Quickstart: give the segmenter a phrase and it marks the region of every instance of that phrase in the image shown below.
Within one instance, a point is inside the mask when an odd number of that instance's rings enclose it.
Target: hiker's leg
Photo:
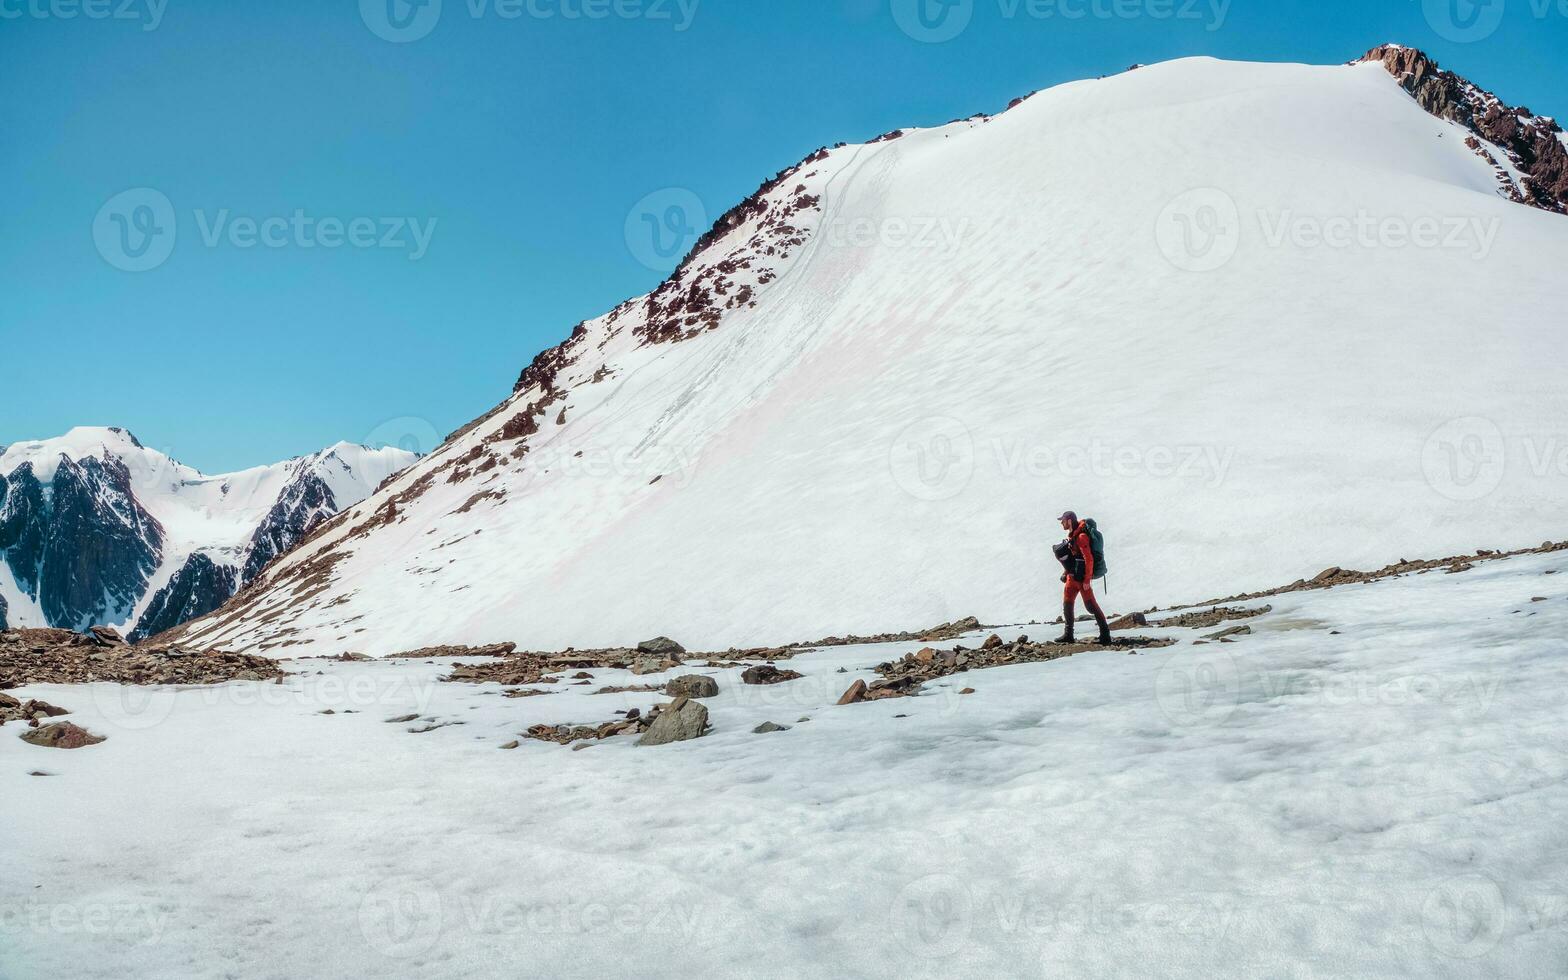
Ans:
[[[1080,590],[1076,581],[1069,579],[1064,592],[1063,614],[1064,630],[1063,634],[1055,642],[1071,643],[1074,639],[1075,603]]]
[[[1097,601],[1090,583],[1084,583],[1081,590],[1085,606],[1093,616],[1099,628],[1099,641],[1101,645],[1108,645],[1112,642],[1107,620]]]

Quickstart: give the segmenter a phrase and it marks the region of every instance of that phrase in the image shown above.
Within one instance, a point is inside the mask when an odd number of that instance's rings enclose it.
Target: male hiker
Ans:
[[[1059,519],[1062,527],[1068,534],[1067,541],[1057,547],[1057,555],[1066,569],[1062,579],[1066,584],[1064,596],[1064,633],[1055,642],[1070,643],[1074,641],[1075,607],[1078,596],[1082,595],[1086,609],[1093,615],[1099,627],[1099,645],[1110,645],[1112,641],[1108,624],[1092,590],[1092,581],[1096,576],[1095,557],[1090,534],[1090,522],[1080,522],[1074,512],[1068,510]]]

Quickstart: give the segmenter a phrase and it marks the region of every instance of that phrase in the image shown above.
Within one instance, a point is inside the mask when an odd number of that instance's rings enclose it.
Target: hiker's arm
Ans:
[[[1086,532],[1080,534],[1078,538],[1079,549],[1082,556],[1084,568],[1082,582],[1087,583],[1093,580],[1094,574],[1094,559],[1091,540]]]

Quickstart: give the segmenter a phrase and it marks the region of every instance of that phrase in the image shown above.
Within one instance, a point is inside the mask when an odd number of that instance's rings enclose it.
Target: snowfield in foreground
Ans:
[[[831,648],[793,659],[805,678],[769,689],[741,686],[736,669],[720,670],[707,738],[650,749],[616,738],[577,752],[535,740],[497,751],[533,723],[602,721],[657,694],[585,695],[601,686],[661,679],[598,670],[592,685],[514,701],[493,685],[441,684],[450,661],[296,662],[287,684],[155,691],[39,685],[12,693],[54,701],[109,741],[70,753],[30,746],[7,724],[0,742],[0,839],[9,842],[0,887],[0,973],[8,977],[238,976],[971,975],[1257,975],[1562,976],[1568,946],[1568,553],[1560,552],[1278,598],[1239,643],[1194,645],[1195,631],[1168,629],[1179,645],[1138,654],[1107,653],[954,675],[914,698],[832,707],[843,688],[916,644]],[[461,723],[418,734],[385,719],[410,714]],[[786,733],[751,734],[766,719],[793,726]]]

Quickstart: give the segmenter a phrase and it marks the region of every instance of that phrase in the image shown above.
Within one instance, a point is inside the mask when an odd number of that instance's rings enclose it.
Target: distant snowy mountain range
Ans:
[[[1122,610],[1264,586],[1330,566],[1379,567],[1402,556],[1532,544],[1561,535],[1568,489],[1563,278],[1568,252],[1568,139],[1554,120],[1508,104],[1409,48],[1387,44],[1346,65],[1259,64],[1190,58],[1042,90],[992,114],[821,149],[783,171],[721,217],[663,285],[577,327],[523,370],[512,396],[277,562],[223,609],[180,628],[186,641],[242,651],[386,654],[427,644],[514,641],[533,650],[619,644],[662,633],[703,649],[902,628],[971,616],[1016,623],[1058,611],[1054,516],[1069,507],[1099,519],[1110,549],[1109,600]]]
[[[79,427],[58,438],[0,447],[0,627],[46,626],[76,629],[111,624],[139,640],[217,608],[270,562],[343,508],[360,502],[387,478],[418,460],[417,454],[393,448],[376,449],[341,443],[316,454],[229,474],[207,476],[141,444],[129,431],[113,427]]]

